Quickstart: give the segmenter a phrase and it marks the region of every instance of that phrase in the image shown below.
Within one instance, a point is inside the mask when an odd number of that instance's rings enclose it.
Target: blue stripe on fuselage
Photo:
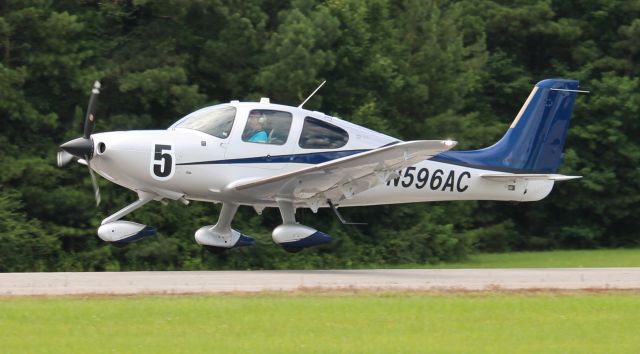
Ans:
[[[216,164],[246,164],[269,163],[292,163],[313,164],[317,164],[356,154],[368,151],[370,149],[363,149],[359,150],[353,150],[331,151],[301,154],[276,155],[272,156],[269,155],[257,157],[207,161],[183,163],[179,163],[176,165],[193,165]]]

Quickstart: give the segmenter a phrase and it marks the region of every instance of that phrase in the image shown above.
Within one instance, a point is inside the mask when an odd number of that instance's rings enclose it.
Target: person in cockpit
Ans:
[[[263,143],[267,143],[268,139],[268,135],[264,127],[264,122],[265,118],[261,112],[255,110],[250,112],[243,140],[250,142]]]

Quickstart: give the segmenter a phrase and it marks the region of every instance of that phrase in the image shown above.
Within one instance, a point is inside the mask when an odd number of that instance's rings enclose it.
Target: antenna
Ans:
[[[326,82],[326,80],[325,80],[301,103],[298,107],[298,108],[302,108],[303,105],[319,90]]]

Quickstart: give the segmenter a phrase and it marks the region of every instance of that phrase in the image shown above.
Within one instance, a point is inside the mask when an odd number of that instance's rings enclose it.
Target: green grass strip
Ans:
[[[572,294],[512,294],[504,293],[443,295],[402,293],[392,294],[329,295],[311,294],[296,296],[281,294],[246,296],[204,296],[84,298],[6,298],[0,300],[0,352],[5,353],[386,353],[638,353],[640,346],[640,296],[636,293],[613,293],[603,294],[576,293]]]
[[[409,264],[395,265],[391,264],[377,265],[366,268],[448,268],[452,269],[463,268],[596,268],[619,267],[640,267],[640,249],[603,249],[599,250],[581,250],[559,251],[529,252],[495,253],[478,254],[470,256],[468,260],[462,262],[431,264]]]

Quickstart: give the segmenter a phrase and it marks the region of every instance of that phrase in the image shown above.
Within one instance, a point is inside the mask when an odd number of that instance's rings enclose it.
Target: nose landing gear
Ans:
[[[156,233],[156,228],[133,222],[118,220],[121,218],[153,200],[156,196],[152,194],[144,192],[138,192],[139,200],[136,201],[103,220],[97,232],[98,236],[103,240],[112,244],[118,247],[122,247],[128,244],[152,235]]]

